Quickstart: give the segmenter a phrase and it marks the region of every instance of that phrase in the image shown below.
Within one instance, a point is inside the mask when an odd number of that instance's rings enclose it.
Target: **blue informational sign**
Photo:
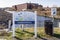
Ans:
[[[34,12],[22,11],[20,12],[15,12],[13,15],[15,25],[16,24],[35,24],[35,13]]]
[[[51,10],[51,14],[52,16],[56,16],[57,12],[57,8],[56,7],[52,7]]]
[[[13,16],[13,26],[12,27],[13,33],[12,37],[15,37],[15,28],[16,24],[19,24],[17,25],[22,24],[22,31],[24,27],[23,24],[34,24],[34,30],[35,34],[34,37],[37,38],[37,11],[33,12],[25,11],[15,12],[14,10],[13,14],[12,18]]]
[[[35,24],[35,21],[15,21],[15,24]]]

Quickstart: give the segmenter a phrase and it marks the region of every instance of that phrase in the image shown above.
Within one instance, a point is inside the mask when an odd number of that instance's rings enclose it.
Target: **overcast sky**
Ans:
[[[59,6],[60,6],[60,0],[0,0],[0,8],[3,7],[1,8],[6,7],[12,7],[10,6],[15,5],[25,3],[29,3],[29,2],[33,3],[37,3],[43,5],[44,7],[49,6],[50,6],[50,7],[54,5]]]

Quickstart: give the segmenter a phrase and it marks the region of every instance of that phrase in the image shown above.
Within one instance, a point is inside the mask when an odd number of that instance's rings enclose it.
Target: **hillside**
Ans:
[[[11,20],[12,16],[12,14],[7,12],[3,10],[0,10],[0,25],[2,26],[6,26],[6,28],[8,24],[8,20]]]

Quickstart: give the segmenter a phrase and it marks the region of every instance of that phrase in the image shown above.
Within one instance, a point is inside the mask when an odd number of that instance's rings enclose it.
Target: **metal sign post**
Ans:
[[[60,27],[60,21],[59,23],[59,29]]]
[[[57,10],[56,7],[52,7],[51,9],[51,13],[53,20],[52,21],[54,25],[54,16],[58,15],[57,14]]]
[[[24,31],[24,25],[22,23],[22,31]]]
[[[60,29],[60,22],[58,23],[59,27],[59,31]]]
[[[8,31],[10,31],[11,24],[11,20],[9,20],[8,25]]]
[[[34,29],[35,33],[35,38],[37,38],[37,11],[35,11],[35,31]]]
[[[12,27],[13,33],[12,37],[15,37],[15,24],[14,19],[15,21],[14,16],[14,12],[13,15],[13,26]]]

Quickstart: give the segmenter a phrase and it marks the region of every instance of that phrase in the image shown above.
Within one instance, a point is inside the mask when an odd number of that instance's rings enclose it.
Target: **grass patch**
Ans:
[[[21,29],[17,28],[16,31],[16,35],[18,38],[27,39],[25,38],[30,38],[34,36],[34,28],[27,28],[23,29],[26,31],[22,31]],[[42,27],[38,28],[37,27],[38,35],[39,39],[40,37],[45,38],[43,37],[50,38],[55,37],[60,38],[60,34],[59,30],[58,32],[59,28],[54,28],[54,35],[52,36],[45,34],[44,28]]]
[[[20,28],[16,28],[16,38],[19,40],[28,39],[33,37],[34,35],[34,28],[24,28],[24,30],[23,32]],[[37,30],[39,39],[40,38],[44,38],[44,37],[48,38],[57,37],[55,38],[60,38],[60,29],[55,27],[54,28],[54,35],[52,36],[46,35],[43,27],[38,27]],[[8,34],[9,35],[5,34],[6,35],[8,36],[4,36],[4,38],[8,40],[12,40],[12,35],[11,37],[12,33],[8,33]],[[0,36],[0,38],[1,38],[1,37]]]

